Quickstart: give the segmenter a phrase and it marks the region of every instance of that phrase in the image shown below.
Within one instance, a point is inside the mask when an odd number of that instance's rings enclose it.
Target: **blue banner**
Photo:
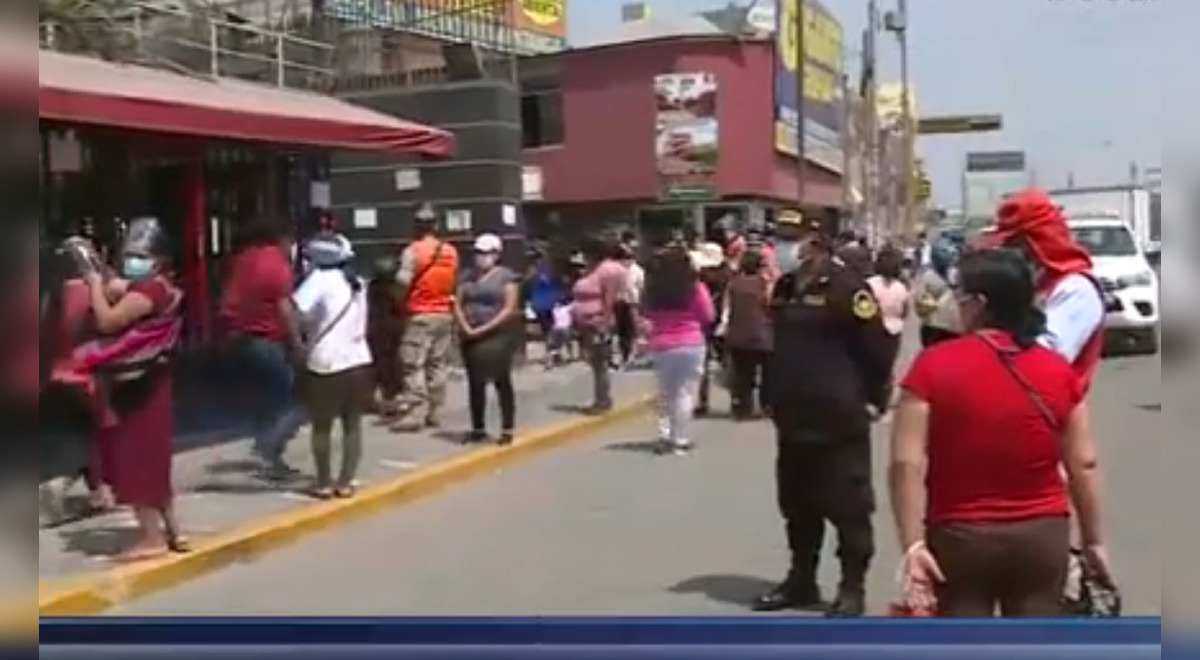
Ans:
[[[1025,621],[886,620],[835,621],[800,618],[675,619],[653,618],[582,619],[566,618],[518,619],[430,618],[426,619],[212,619],[129,619],[41,620],[39,657],[43,660],[171,658],[175,660],[255,658],[354,660],[406,658],[482,659],[617,658],[622,660],[700,658],[870,660],[933,660],[968,657],[978,660],[1050,659],[1055,660],[1161,659],[1161,622],[1157,619]]]
[[[798,70],[800,63],[799,25],[800,21],[800,0],[778,0],[775,16],[775,61],[774,74],[775,122],[774,143],[776,151],[791,156],[798,156],[800,152],[799,124],[799,89]]]
[[[845,621],[801,618],[630,618],[416,618],[382,619],[331,618],[327,619],[221,618],[173,619],[41,619],[39,640],[42,645],[168,644],[179,645],[300,645],[307,644],[494,645],[854,645],[1113,645],[1161,645],[1161,620],[1142,619],[1026,621],[921,619],[869,619]]]

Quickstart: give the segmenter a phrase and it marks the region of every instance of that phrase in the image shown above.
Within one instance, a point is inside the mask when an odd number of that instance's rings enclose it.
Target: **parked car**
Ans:
[[[1127,223],[1119,217],[1074,219],[1068,223],[1076,239],[1092,256],[1095,274],[1103,289],[1106,309],[1105,323],[1107,346],[1110,351],[1133,351],[1140,354],[1157,354],[1160,347],[1160,286],[1159,277]]]

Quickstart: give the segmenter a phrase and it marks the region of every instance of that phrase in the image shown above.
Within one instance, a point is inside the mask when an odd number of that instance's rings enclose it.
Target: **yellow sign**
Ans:
[[[843,30],[836,20],[806,2],[804,6],[803,41],[805,59],[816,63],[838,73],[843,70]]]
[[[521,0],[521,6],[525,17],[534,24],[541,27],[560,26],[564,21],[564,0]]]
[[[841,92],[841,84],[838,78],[833,74],[809,61],[805,62],[804,93],[805,99],[823,103],[834,103]]]
[[[798,34],[797,25],[800,19],[800,0],[782,0],[780,7],[781,15],[780,19],[781,33],[777,35],[780,52],[780,60],[783,67],[788,71],[797,71],[800,63],[800,45],[797,38]]]
[[[873,296],[868,292],[864,290],[856,293],[853,298],[852,307],[854,315],[861,320],[866,321],[873,320],[879,315],[880,311],[878,304]]]

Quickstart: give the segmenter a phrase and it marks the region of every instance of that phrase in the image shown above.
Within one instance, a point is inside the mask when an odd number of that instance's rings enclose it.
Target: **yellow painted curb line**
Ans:
[[[303,507],[199,544],[193,552],[114,569],[64,586],[43,586],[39,588],[38,616],[89,616],[177,585],[232,563],[254,560],[266,553],[314,532],[361,517],[387,507],[417,499],[453,484],[496,469],[526,456],[555,447],[618,422],[633,418],[650,408],[654,397],[644,396],[600,416],[578,419],[532,431],[519,437],[512,446],[481,448],[446,460],[383,484],[366,489],[353,499],[324,502]]]

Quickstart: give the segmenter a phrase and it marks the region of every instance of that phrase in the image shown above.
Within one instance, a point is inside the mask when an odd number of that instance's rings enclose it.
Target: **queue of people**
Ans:
[[[697,449],[689,430],[693,415],[709,413],[713,364],[729,366],[732,413],[738,421],[767,417],[775,429],[777,502],[791,555],[785,579],[753,604],[760,611],[822,607],[830,617],[857,617],[867,612],[866,581],[875,553],[872,429],[898,398],[892,429],[887,488],[903,555],[901,608],[943,616],[1058,616],[1075,544],[1091,581],[1114,590],[1117,582],[1104,545],[1097,453],[1085,401],[1100,360],[1103,301],[1088,255],[1074,242],[1059,209],[1044,194],[1032,192],[1012,197],[999,208],[997,229],[966,254],[936,241],[910,285],[904,253],[888,246],[873,254],[857,236],[836,240],[798,214],[781,215],[775,239],[731,233],[716,243],[681,234],[639,256],[630,236],[614,244],[593,238],[582,245],[579,272],[566,279],[543,260],[528,283],[502,263],[504,242],[492,233],[474,238],[470,268],[461,272],[458,248],[438,235],[436,210],[424,205],[416,215],[417,238],[394,262],[378,265],[369,283],[356,272],[353,246],[330,225],[296,252],[288,234],[268,224],[247,226],[230,271],[220,314],[229,355],[268,399],[256,426],[254,452],[272,481],[295,475],[283,455],[305,419],[312,421],[313,497],[354,497],[365,416],[374,405],[397,433],[440,427],[453,348],[460,346],[471,420],[463,442],[487,442],[487,392],[494,389],[500,412],[499,445],[512,444],[518,421],[513,373],[527,303],[548,340],[548,361],[576,337],[593,380],[591,413],[613,408],[612,369],[632,360],[640,343],[653,364],[657,386],[658,446],[663,454],[686,455]],[[178,340],[182,294],[172,281],[165,235],[155,221],[133,222],[112,270],[86,240],[70,240],[55,252],[60,269],[43,326],[43,392],[58,392],[87,423],[87,480],[96,509],[130,505],[138,520],[140,536],[119,558],[137,560],[190,549],[171,502],[172,354]],[[817,577],[827,524],[836,530],[841,579],[828,606]],[[913,310],[920,319],[923,350],[900,380],[893,378],[905,328]],[[334,423],[341,425],[341,463],[333,470]]]

